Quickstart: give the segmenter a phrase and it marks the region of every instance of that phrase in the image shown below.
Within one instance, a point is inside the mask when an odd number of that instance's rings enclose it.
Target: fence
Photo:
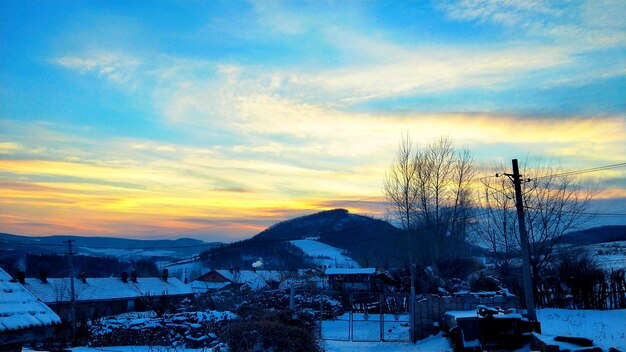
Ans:
[[[406,294],[387,294],[356,292],[345,292],[323,291],[324,301],[320,301],[319,315],[321,318],[319,322],[319,335],[321,339],[329,340],[352,341],[411,341],[410,328],[411,321],[410,314],[410,296]],[[431,295],[422,295],[418,296],[415,303],[414,322],[415,329],[414,336],[418,339],[424,338],[436,332],[443,314],[448,311],[471,310],[476,309],[478,305],[497,306],[504,308],[514,308],[519,307],[517,297],[491,294],[487,295],[473,295],[469,294],[449,297],[442,297]],[[343,306],[343,310],[336,310],[337,305]]]
[[[556,278],[552,280],[544,279],[539,286],[535,293],[536,300],[539,307],[550,307],[576,309],[598,309],[602,310],[611,309],[622,309],[626,308],[626,272],[621,269],[594,278],[585,280],[584,278],[574,281],[570,287],[563,284],[560,279]]]
[[[320,338],[328,340],[353,341],[410,341],[409,326],[410,328],[409,295],[405,294],[385,294],[358,292],[336,292],[324,291],[324,295],[329,299],[320,302],[320,317],[319,332]],[[340,303],[344,310],[339,312],[335,308],[335,302]]]

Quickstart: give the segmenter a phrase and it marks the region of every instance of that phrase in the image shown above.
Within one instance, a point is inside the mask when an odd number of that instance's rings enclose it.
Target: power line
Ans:
[[[553,177],[558,177],[578,175],[587,173],[591,173],[601,171],[613,169],[617,168],[626,167],[626,162],[620,163],[591,168],[575,170],[561,173],[532,178],[536,180]]]

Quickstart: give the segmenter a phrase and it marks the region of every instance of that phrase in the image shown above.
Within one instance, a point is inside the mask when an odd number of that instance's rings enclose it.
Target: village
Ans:
[[[418,294],[412,305],[406,278],[408,273],[402,269],[386,270],[373,268],[319,267],[294,271],[266,270],[259,268],[242,269],[235,267],[208,270],[194,278],[187,277],[187,265],[176,265],[161,269],[161,277],[138,277],[137,272],[121,272],[117,277],[97,278],[81,273],[73,279],[48,277],[42,270],[38,277],[26,277],[22,271],[12,276],[0,270],[0,283],[3,293],[0,303],[0,346],[3,351],[20,351],[24,348],[39,350],[64,350],[71,346],[162,346],[167,349],[201,349],[211,351],[248,351],[258,338],[241,333],[233,344],[231,333],[236,320],[253,318],[263,320],[268,312],[292,312],[285,326],[293,325],[289,320],[296,316],[302,328],[309,331],[313,339],[304,347],[289,344],[292,339],[273,330],[265,332],[264,349],[278,346],[279,350],[307,350],[321,346],[327,351],[342,350],[342,343],[380,344],[375,349],[407,348],[411,345],[448,351],[468,351],[477,347],[516,350],[528,346],[543,350],[564,351],[580,342],[591,344],[591,339],[579,336],[563,342],[550,335],[541,335],[542,328],[527,320],[518,297],[499,286],[495,280],[481,276],[469,286],[458,281],[455,293],[441,288],[439,294]],[[623,334],[601,342],[616,344],[606,347],[621,348]],[[551,321],[546,321],[544,330],[550,330]],[[170,276],[171,269],[181,277]]]
[[[626,352],[626,48],[626,0],[157,0],[0,0],[0,352]]]

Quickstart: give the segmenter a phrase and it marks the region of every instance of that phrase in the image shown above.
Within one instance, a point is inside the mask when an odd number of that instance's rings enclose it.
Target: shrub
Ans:
[[[491,292],[496,292],[501,290],[498,280],[490,276],[485,276],[484,272],[480,272],[479,276],[470,280],[470,290],[473,292],[482,292],[486,291]]]
[[[559,270],[559,274],[561,281],[571,289],[572,300],[575,307],[586,309],[595,309],[604,305],[602,297],[598,297],[595,291],[601,291],[602,286],[606,284],[605,274],[596,261],[590,256],[588,252],[581,250],[573,250],[562,253],[560,257]]]
[[[285,311],[265,311],[249,306],[243,306],[237,311],[240,318],[230,322],[225,330],[224,337],[231,352],[251,351],[255,352],[270,351],[316,352],[321,350],[314,333],[316,325],[314,315],[307,310],[297,312]]]

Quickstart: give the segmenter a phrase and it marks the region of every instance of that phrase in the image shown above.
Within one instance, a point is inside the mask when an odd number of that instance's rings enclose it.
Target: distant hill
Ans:
[[[616,226],[606,226],[596,227],[584,230],[569,233],[564,236],[562,243],[578,246],[579,245],[586,245],[609,242],[622,241],[626,241],[626,225],[620,225]]]
[[[65,254],[68,248],[64,241],[73,240],[73,250],[78,254],[96,256],[105,256],[116,257],[120,259],[155,258],[182,258],[196,255],[203,250],[220,245],[220,243],[207,243],[200,240],[185,238],[173,240],[145,240],[103,237],[67,236],[48,236],[42,237],[13,235],[0,232],[0,249],[15,253],[26,252],[33,254]]]
[[[248,240],[238,242],[205,252],[202,256],[210,266],[238,266],[246,268],[259,257],[263,258],[266,265],[273,265],[268,259],[277,257],[289,262],[291,266],[309,264],[302,261],[304,254],[300,249],[292,245],[288,241],[315,237],[318,241],[347,251],[349,256],[364,266],[386,267],[390,265],[401,265],[404,261],[403,251],[399,251],[403,246],[405,240],[400,235],[401,231],[385,221],[350,213],[344,209],[334,209],[283,221],[268,228]]]

